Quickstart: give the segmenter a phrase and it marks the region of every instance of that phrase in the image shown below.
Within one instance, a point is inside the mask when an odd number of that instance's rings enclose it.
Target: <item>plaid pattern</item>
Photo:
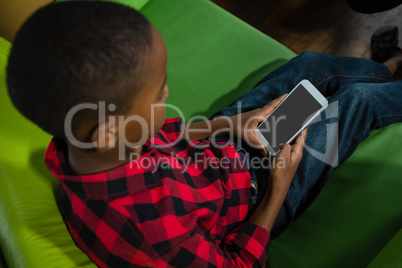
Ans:
[[[269,234],[265,229],[244,221],[247,216],[250,190],[250,176],[244,163],[232,144],[225,146],[217,146],[208,141],[192,141],[179,139],[181,118],[165,119],[165,124],[158,134],[144,145],[144,154],[136,160],[106,172],[90,175],[73,175],[66,162],[66,142],[54,138],[49,145],[45,157],[45,162],[52,174],[60,180],[62,187],[62,202],[69,231],[77,245],[100,267],[255,267],[264,266],[267,256]]]

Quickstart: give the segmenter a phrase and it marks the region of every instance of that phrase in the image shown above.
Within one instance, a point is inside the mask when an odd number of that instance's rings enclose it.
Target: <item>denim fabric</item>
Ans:
[[[305,52],[263,78],[255,87],[228,106],[215,114],[212,118],[223,115],[228,116],[262,107],[269,102],[293,89],[301,80],[308,79],[324,96],[329,97],[329,107],[309,127],[302,160],[296,172],[283,205],[275,222],[271,235],[273,239],[287,228],[293,222],[309,207],[322,189],[331,173],[353,153],[360,142],[368,137],[371,130],[384,127],[392,123],[402,121],[402,81],[391,82],[392,76],[389,70],[382,64],[369,60],[346,57],[338,57],[310,52]],[[264,195],[268,185],[269,168],[253,168],[249,163],[250,173],[256,177],[258,184],[258,203]],[[259,152],[251,148],[244,142],[240,142],[238,152],[242,146],[249,153],[249,157],[243,159],[249,161],[254,157],[262,157]]]

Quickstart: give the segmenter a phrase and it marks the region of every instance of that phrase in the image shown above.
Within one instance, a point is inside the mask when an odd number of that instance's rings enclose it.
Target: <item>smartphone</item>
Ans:
[[[324,110],[328,107],[328,100],[307,80],[302,80],[285,98],[272,112],[266,119],[259,124],[255,132],[257,136],[261,141],[267,150],[269,154],[273,156],[277,155],[280,151],[279,145],[282,143],[290,143]]]

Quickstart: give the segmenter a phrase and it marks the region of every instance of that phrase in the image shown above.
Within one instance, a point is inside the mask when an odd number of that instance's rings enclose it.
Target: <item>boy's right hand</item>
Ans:
[[[300,133],[293,144],[281,144],[280,147],[281,150],[274,160],[270,172],[270,183],[272,187],[271,190],[276,191],[287,193],[296,171],[299,165],[303,155],[303,149],[305,141],[307,137],[307,128],[304,131]]]
[[[307,128],[298,136],[293,144],[285,144],[281,145],[281,150],[274,160],[271,167],[269,180],[270,180],[269,186],[265,195],[260,204],[250,218],[250,222],[255,224],[264,228],[269,232],[271,232],[273,226],[276,218],[285,199],[292,180],[302,158],[304,145],[307,135]]]

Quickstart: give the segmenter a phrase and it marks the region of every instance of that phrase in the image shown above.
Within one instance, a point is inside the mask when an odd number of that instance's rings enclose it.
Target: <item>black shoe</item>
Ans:
[[[375,13],[385,11],[393,8],[401,4],[402,4],[402,0],[346,0],[349,5],[354,11],[367,14]]]
[[[398,51],[402,49],[398,47],[399,37],[399,32],[397,26],[385,26],[375,31],[371,38],[371,43],[370,47],[371,55],[372,60],[382,63],[384,62],[394,55]]]

